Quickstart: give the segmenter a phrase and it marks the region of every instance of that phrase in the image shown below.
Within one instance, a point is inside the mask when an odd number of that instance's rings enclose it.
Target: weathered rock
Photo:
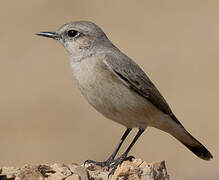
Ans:
[[[117,180],[169,180],[169,176],[166,169],[164,161],[160,162],[152,163],[147,163],[140,159],[134,159],[131,161],[125,161],[118,167],[113,175],[109,178],[108,177],[111,168],[104,167],[104,168],[91,164],[87,164],[86,166],[82,166],[75,164],[66,165],[55,163],[57,164],[26,165],[20,168],[8,167],[4,167],[0,168],[0,180],[108,180],[106,179]]]

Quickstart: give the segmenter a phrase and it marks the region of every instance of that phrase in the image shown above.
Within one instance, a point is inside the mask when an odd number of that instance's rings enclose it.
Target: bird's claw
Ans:
[[[92,164],[102,167],[110,167],[110,165],[113,161],[114,163],[114,160],[110,158],[106,161],[102,162],[98,162],[91,160],[86,160],[84,163],[84,165],[88,164]]]
[[[118,158],[115,160],[111,158],[110,158],[106,161],[102,162],[98,162],[91,160],[86,160],[84,163],[84,165],[88,164],[92,164],[102,167],[106,167],[111,168],[111,170],[108,176],[109,177],[114,174],[114,173],[118,166],[122,164],[123,161],[132,161],[132,159],[136,158],[133,156],[128,156],[127,158],[127,154],[124,154],[122,155]]]
[[[109,177],[114,174],[114,173],[118,166],[122,164],[124,160],[125,162],[126,160],[130,161],[135,158],[132,156],[128,156],[127,158],[127,154],[122,154],[124,155],[121,155],[118,159],[114,160],[111,166],[110,165],[111,170],[108,176]]]

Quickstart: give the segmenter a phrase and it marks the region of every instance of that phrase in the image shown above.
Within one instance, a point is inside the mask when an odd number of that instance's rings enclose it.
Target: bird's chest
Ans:
[[[147,113],[146,109],[150,110],[152,105],[143,98],[136,93],[125,86],[108,68],[102,60],[94,59],[90,58],[72,66],[73,75],[79,88],[83,95],[92,106],[98,111],[108,118],[127,126],[128,127],[132,127],[137,126],[143,122]],[[137,116],[137,121],[135,120]]]
[[[115,75],[110,71],[109,70],[103,62],[102,59],[93,58],[89,58],[89,59],[84,60],[72,66],[73,75],[80,90],[89,103],[96,108],[100,112],[105,114],[110,111],[110,112],[115,111],[114,107],[118,99],[120,95],[121,97],[121,92],[119,86],[123,86],[119,81]]]

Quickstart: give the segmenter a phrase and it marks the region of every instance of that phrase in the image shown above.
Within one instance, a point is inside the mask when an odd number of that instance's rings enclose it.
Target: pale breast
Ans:
[[[128,127],[137,127],[143,124],[151,124],[153,120],[154,114],[156,114],[158,110],[149,102],[144,98],[140,96],[131,90],[122,83],[107,67],[103,62],[103,55],[98,57],[93,57],[85,59],[80,62],[72,64],[72,68],[73,74],[79,88],[84,96],[93,107],[98,111],[108,118],[115,121]]]

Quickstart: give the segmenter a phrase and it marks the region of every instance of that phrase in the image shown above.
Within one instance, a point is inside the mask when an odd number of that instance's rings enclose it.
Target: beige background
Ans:
[[[64,23],[76,20],[90,20],[101,26],[111,40],[124,52],[140,64],[157,86],[168,101],[173,110],[188,130],[196,137],[207,146],[214,156],[213,161],[207,162],[197,158],[172,137],[160,131],[150,128],[140,139],[130,154],[144,159],[149,162],[153,161],[166,160],[168,171],[172,179],[183,180],[218,179],[219,175],[218,169],[219,163],[217,156],[219,149],[218,137],[219,133],[218,129],[219,121],[218,115],[219,101],[218,95],[219,89],[218,79],[219,75],[219,1],[209,0],[198,1],[192,0],[179,1],[173,0],[110,1],[102,0],[83,1],[69,0],[62,1],[56,0],[28,0],[14,1],[0,0],[0,20],[1,24],[0,33],[1,37],[0,44],[0,134],[1,141],[0,148],[0,166],[21,165],[27,163],[58,162],[70,163],[75,162],[82,163],[85,159],[105,160],[112,151],[125,128],[104,118],[91,107],[86,102],[75,85],[69,67],[68,56],[63,47],[55,41],[35,36],[34,32],[56,30]]]

